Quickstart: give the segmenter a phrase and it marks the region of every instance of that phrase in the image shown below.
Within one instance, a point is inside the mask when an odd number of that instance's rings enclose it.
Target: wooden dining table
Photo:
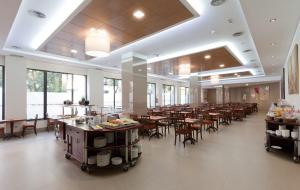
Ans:
[[[165,116],[157,116],[151,115],[149,119],[149,120],[154,122],[156,127],[155,133],[151,134],[150,137],[150,138],[154,136],[157,136],[155,137],[160,138],[160,136],[163,136],[163,134],[159,132],[159,126],[158,128],[159,124],[159,121],[164,120],[169,118]]]
[[[219,123],[220,117],[222,114],[215,112],[210,112],[209,115],[213,121],[214,119],[212,118],[218,118],[214,121],[216,121],[216,125],[217,127],[212,126],[207,129],[212,129],[216,131],[217,131],[219,127]]]

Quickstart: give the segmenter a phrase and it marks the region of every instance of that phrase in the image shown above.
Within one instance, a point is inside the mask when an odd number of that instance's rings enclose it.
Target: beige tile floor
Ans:
[[[300,189],[300,165],[293,163],[289,156],[283,154],[267,153],[264,148],[264,114],[255,114],[250,116],[243,122],[235,122],[229,127],[222,127],[219,132],[211,134],[205,134],[203,140],[195,145],[188,144],[184,150],[182,144],[173,146],[174,135],[170,134],[166,138],[147,140],[142,140],[144,152],[141,159],[136,166],[125,173],[119,170],[105,170],[93,175],[89,175],[81,171],[74,161],[64,159],[64,146],[62,142],[56,141],[52,133],[39,133],[37,137],[30,135],[23,139],[0,141],[0,190],[75,190],[79,189],[128,190],[145,190],[149,189],[180,190],[200,189],[205,190],[251,190],[267,190]]]

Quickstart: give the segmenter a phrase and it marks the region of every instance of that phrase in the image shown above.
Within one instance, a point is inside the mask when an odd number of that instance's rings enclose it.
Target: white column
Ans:
[[[89,100],[91,105],[95,105],[103,107],[104,93],[104,82],[103,71],[94,69],[89,69],[88,71],[87,80],[87,84],[88,84],[87,88],[88,96],[88,100]]]
[[[145,114],[147,111],[147,66],[146,57],[142,55],[138,54],[131,52],[133,53],[128,53],[122,56],[122,108],[125,114],[126,113]]]
[[[190,103],[192,107],[198,107],[201,103],[201,87],[199,81],[199,77],[197,76],[191,76],[190,79],[190,87],[189,85],[190,91]]]
[[[26,61],[24,58],[12,56],[6,56],[5,59],[5,118],[8,119],[14,119],[19,118],[23,119],[26,118],[27,114],[27,109],[26,111],[27,103],[27,95],[26,82],[27,78]]]

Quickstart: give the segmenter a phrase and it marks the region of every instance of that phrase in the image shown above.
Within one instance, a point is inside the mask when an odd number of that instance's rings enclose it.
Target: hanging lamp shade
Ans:
[[[191,67],[190,64],[186,63],[187,64],[180,64],[179,67],[178,71],[179,75],[180,76],[185,77],[189,76],[191,71]]]
[[[214,84],[218,84],[219,82],[219,75],[212,75],[210,78],[211,83]]]
[[[90,56],[97,57],[105,57],[109,55],[110,49],[110,39],[109,34],[104,30],[91,28],[87,34],[85,41],[85,53]]]

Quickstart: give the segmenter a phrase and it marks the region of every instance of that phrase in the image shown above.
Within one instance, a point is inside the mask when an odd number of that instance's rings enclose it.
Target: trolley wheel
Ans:
[[[130,167],[134,167],[136,165],[136,161],[131,161],[130,163]]]
[[[295,163],[299,163],[299,157],[298,156],[294,156],[293,159]]]
[[[83,171],[87,171],[87,169],[88,167],[84,164],[81,165],[81,170]]]
[[[269,152],[270,151],[270,147],[266,147],[266,151]]]
[[[129,168],[129,165],[125,164],[127,165],[124,165],[122,169],[123,169],[124,172],[127,172]]]
[[[86,172],[89,174],[91,174],[92,170],[90,167],[86,167]]]
[[[71,157],[71,155],[67,153],[66,155],[65,153],[65,158],[68,159],[72,158]]]

